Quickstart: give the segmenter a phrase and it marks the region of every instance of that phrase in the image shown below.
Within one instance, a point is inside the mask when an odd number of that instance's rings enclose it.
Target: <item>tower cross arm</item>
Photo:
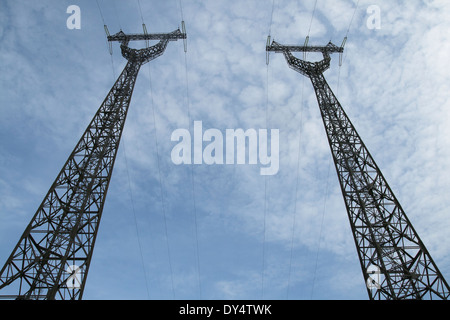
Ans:
[[[151,34],[147,33],[143,34],[125,34],[122,30],[115,34],[107,37],[108,41],[115,41],[124,42],[142,40],[164,40],[175,41],[179,39],[186,39],[188,35],[184,32],[182,32],[178,29],[170,33],[155,33]]]
[[[282,45],[274,41],[273,40],[272,44],[266,46],[266,51],[273,52],[287,52],[285,51],[294,52],[310,52],[333,53],[342,53],[344,50],[343,46],[339,47],[330,42],[325,46],[308,46],[302,45],[304,46],[292,45]]]
[[[108,41],[120,41],[122,54],[126,59],[138,62],[142,64],[154,59],[159,56],[162,55],[166,48],[169,41],[176,41],[182,38],[185,42],[187,37],[183,20],[182,25],[182,31],[179,29],[169,33],[156,33],[150,34],[146,32],[146,28],[144,27],[144,34],[125,34],[122,30],[115,34],[107,36]],[[135,49],[128,47],[129,41],[138,41],[144,39],[147,43],[145,49]],[[148,42],[150,40],[160,40],[157,44],[149,47]],[[186,50],[186,43],[185,45],[185,52]]]

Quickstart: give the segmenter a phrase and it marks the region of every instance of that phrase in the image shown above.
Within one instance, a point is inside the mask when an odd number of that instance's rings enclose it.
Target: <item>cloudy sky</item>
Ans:
[[[19,1],[1,0],[0,5],[0,261],[3,265],[64,163],[125,64],[117,43],[113,43],[113,56],[109,54],[103,24],[114,34],[121,29],[126,33],[141,33],[143,20],[149,32],[171,32],[186,23],[188,37],[186,54],[181,41],[169,43],[165,54],[142,67],[135,88],[102,219],[84,295],[84,299],[367,299],[367,294],[315,95],[309,80],[289,68],[281,54],[272,53],[267,66],[265,47],[268,34],[279,43],[303,44],[309,34],[311,45],[325,45],[330,40],[338,45],[348,35],[342,67],[336,54],[325,76],[377,162],[413,224],[445,277],[450,280],[449,208],[450,204],[450,72],[448,65],[450,46],[450,2],[443,0],[404,1],[370,0],[264,0],[177,0]],[[171,159],[173,130],[193,128],[193,121],[202,121],[204,129],[279,129],[279,172],[273,176],[260,176],[260,165],[175,165]],[[81,29],[67,29],[70,4],[81,8]],[[379,9],[379,18],[369,9]],[[140,42],[129,44],[140,49]]]

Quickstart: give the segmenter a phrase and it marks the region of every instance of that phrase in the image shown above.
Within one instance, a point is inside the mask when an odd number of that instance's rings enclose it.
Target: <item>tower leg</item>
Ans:
[[[371,299],[446,299],[450,298],[450,288],[412,225],[376,163],[329,86],[323,74],[330,66],[330,53],[337,52],[342,53],[346,38],[340,49],[331,43],[326,46],[318,47],[308,47],[284,46],[274,42],[265,49],[269,51],[282,52],[290,68],[310,78],[315,91],[347,211],[349,220],[368,293]],[[293,56],[290,50],[323,52],[323,60],[318,62],[308,62]]]
[[[122,31],[114,36],[108,36],[108,41],[120,41],[122,54],[128,61],[126,65],[64,165],[41,204],[22,235],[12,253],[0,271],[0,289],[12,284],[17,284],[17,299],[81,299],[83,294],[108,188],[137,76],[142,65],[163,54],[169,41],[186,38],[186,34],[176,30],[174,32],[163,34],[126,35]],[[130,40],[151,40],[159,40],[158,44],[138,50],[127,47]]]
[[[17,281],[19,289],[18,298],[27,299],[81,299],[82,296],[108,188],[110,181],[134,86],[141,64],[137,62],[128,62],[64,165],[38,209],[0,273],[0,289]]]
[[[322,73],[315,73],[310,76],[316,95],[345,203],[369,296],[372,299],[448,299],[450,295],[449,287],[405,213],[374,160],[326,81]]]

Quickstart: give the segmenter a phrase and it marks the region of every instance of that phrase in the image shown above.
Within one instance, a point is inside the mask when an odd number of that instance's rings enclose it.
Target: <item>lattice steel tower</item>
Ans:
[[[0,289],[10,286],[17,294],[2,297],[21,299],[82,299],[83,292],[109,184],[136,79],[141,66],[163,54],[169,41],[187,38],[183,22],[183,33],[179,29],[170,33],[148,34],[144,27],[144,34],[126,34],[121,31],[113,36],[108,36],[108,41],[120,41],[122,54],[128,61],[122,72],[109,92],[68,159],[0,272]],[[132,40],[147,40],[147,47],[140,50],[129,48],[128,43]],[[148,40],[159,40],[158,44],[148,47]]]
[[[327,82],[323,74],[330,66],[330,53],[339,52],[341,57],[346,38],[340,48],[330,43],[326,46],[287,46],[274,42],[270,43],[270,35],[266,45],[267,63],[269,51],[283,53],[289,67],[309,78],[314,88],[341,188],[368,293],[370,299],[448,299],[450,295],[450,288],[417,233],[414,229],[379,168],[361,139]],[[293,51],[302,52],[319,52],[323,54],[323,60],[316,62],[302,60],[291,55]]]

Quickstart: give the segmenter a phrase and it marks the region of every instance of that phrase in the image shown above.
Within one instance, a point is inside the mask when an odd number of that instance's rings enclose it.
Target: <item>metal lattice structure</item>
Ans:
[[[120,41],[122,54],[128,62],[106,97],[58,175],[44,199],[0,272],[0,289],[10,286],[18,293],[6,297],[20,299],[81,299],[84,289],[107,192],[132,95],[137,76],[142,65],[163,54],[169,41],[186,38],[186,33],[176,29],[173,33],[149,35],[150,34],[128,36],[121,31],[114,37],[108,37],[108,41]],[[156,45],[140,50],[129,48],[127,43],[131,40],[148,40],[160,40]]]
[[[370,299],[384,300],[405,299],[448,299],[450,295],[450,288],[405,213],[373,158],[328,84],[323,74],[330,66],[330,53],[337,52],[342,53],[345,40],[340,48],[330,42],[327,46],[319,47],[295,46],[284,46],[268,38],[266,52],[283,52],[289,67],[310,79],[315,91],[347,211],[365,282]],[[322,52],[323,60],[316,62],[310,62],[294,57],[291,51],[308,52]]]

